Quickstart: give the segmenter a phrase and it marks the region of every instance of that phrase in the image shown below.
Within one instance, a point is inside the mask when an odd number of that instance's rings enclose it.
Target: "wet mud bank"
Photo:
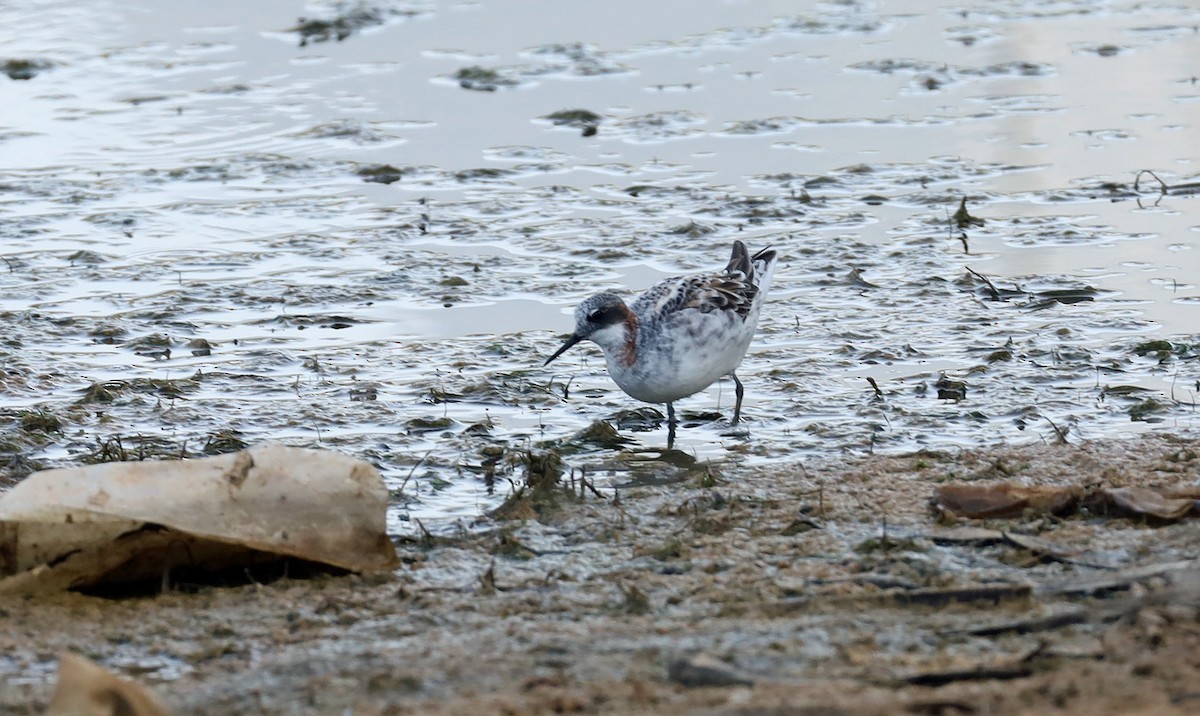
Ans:
[[[529,501],[476,533],[406,539],[397,544],[404,566],[392,573],[189,590],[118,601],[72,595],[39,601],[6,600],[0,643],[8,669],[20,664],[24,679],[4,681],[0,705],[16,713],[46,700],[58,651],[75,650],[143,681],[180,713],[712,713],[773,713],[781,707],[816,713],[1191,713],[1197,706],[1194,678],[1200,644],[1200,524],[1187,514],[1170,521],[1083,508],[1057,516],[1034,506],[1004,518],[972,520],[933,510],[929,501],[946,484],[1147,488],[1191,487],[1200,479],[1200,440],[1166,434],[1130,440],[939,452],[709,472],[682,479],[593,490],[567,477]]]

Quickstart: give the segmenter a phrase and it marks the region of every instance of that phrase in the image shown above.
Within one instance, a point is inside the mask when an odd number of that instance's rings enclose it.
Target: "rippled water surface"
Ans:
[[[0,326],[0,452],[10,481],[40,467],[105,459],[204,454],[267,438],[338,449],[374,461],[394,490],[394,530],[466,523],[491,507],[520,479],[527,451],[553,447],[590,476],[618,483],[749,461],[794,461],[841,454],[1027,441],[1102,439],[1149,429],[1195,429],[1200,389],[1197,184],[1200,155],[1199,9],[1172,2],[617,2],[584,5],[555,2],[174,3],[14,1],[0,7],[5,74],[0,77]],[[685,419],[676,454],[662,453],[667,436],[606,378],[598,350],[581,347],[544,369],[581,298],[600,289],[638,290],[665,276],[723,266],[733,239],[776,247],[783,257],[755,345],[739,373],[747,387],[745,430],[729,428],[732,387],[725,382],[679,404]],[[600,419],[619,424],[628,447],[576,437]],[[976,222],[954,222],[962,198]]]

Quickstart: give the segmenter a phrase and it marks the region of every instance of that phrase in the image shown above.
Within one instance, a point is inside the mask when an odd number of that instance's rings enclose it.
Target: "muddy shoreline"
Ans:
[[[1037,536],[1069,557],[1059,560],[1004,544],[945,543],[936,536],[964,525],[938,523],[927,503],[938,484],[1005,480],[1027,485],[1182,486],[1200,479],[1200,440],[1162,434],[1132,440],[859,458],[783,468],[728,468],[722,473],[564,500],[539,520],[509,520],[477,534],[409,540],[398,545],[405,566],[391,574],[318,578],[118,600],[76,595],[2,603],[0,704],[7,713],[39,712],[52,686],[56,653],[74,650],[149,685],[178,713],[722,713],[1189,713],[1200,700],[1193,683],[1200,637],[1199,529],[1194,519],[1158,526],[1110,515],[1028,516],[970,524]]]

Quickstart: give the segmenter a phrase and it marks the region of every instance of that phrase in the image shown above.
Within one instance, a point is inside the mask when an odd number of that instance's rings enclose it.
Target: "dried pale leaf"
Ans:
[[[993,518],[1018,516],[1028,510],[1037,513],[1060,514],[1074,508],[1084,493],[1080,488],[1068,486],[1030,486],[1001,483],[988,485],[949,485],[941,487],[936,491],[933,502],[936,507],[958,516],[973,518]]]
[[[95,663],[83,657],[65,652],[60,658],[57,685],[46,712],[46,716],[166,716],[169,712],[147,689],[131,680],[117,676]]]
[[[1109,488],[1103,492],[1115,508],[1137,515],[1172,521],[1183,518],[1191,512],[1195,501],[1188,497],[1170,498],[1153,489],[1138,487]]]
[[[180,565],[209,569],[256,564],[267,558],[291,557],[354,571],[386,569],[396,564],[395,550],[386,534],[387,491],[378,473],[370,465],[336,453],[265,444],[245,451],[200,460],[116,463],[34,473],[0,498],[0,577],[0,593],[28,593],[151,577]]]

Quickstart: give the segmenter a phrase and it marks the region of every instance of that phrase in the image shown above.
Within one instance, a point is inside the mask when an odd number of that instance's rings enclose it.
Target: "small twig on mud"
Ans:
[[[426,547],[432,547],[435,542],[435,537],[423,524],[419,519],[414,518],[414,521],[421,532],[420,543]]]
[[[446,396],[447,394],[445,390],[443,378],[440,371],[438,371],[438,385],[442,395]],[[443,401],[443,418],[448,418],[448,405],[450,401],[448,399]]]
[[[866,379],[873,389],[876,397],[882,399],[884,394],[873,377],[868,376]]]
[[[1001,300],[1000,293],[993,283],[985,276],[975,271],[969,267],[965,267],[967,271],[982,281],[987,285],[988,289],[992,296],[993,300]]]
[[[479,577],[481,592],[485,595],[493,595],[497,590],[495,579],[495,562],[493,560],[484,574]]]
[[[1041,417],[1049,423],[1054,430],[1058,438],[1058,444],[1064,445],[1068,443],[1067,435],[1066,432],[1059,428],[1049,417],[1042,415]]]
[[[958,237],[964,248],[964,254],[969,255],[970,253],[967,234],[965,232],[961,232],[959,237]]]
[[[587,482],[583,483],[594,496],[600,499],[607,499],[604,495],[599,492],[592,482]]]
[[[591,492],[596,497],[600,499],[608,499],[598,491],[592,482],[587,481],[585,472],[583,468],[581,468],[580,479],[580,496],[581,500],[584,496],[583,492],[585,488]]]
[[[1140,171],[1135,179],[1134,188],[1135,193],[1139,191],[1139,185],[1142,174],[1148,174],[1160,183],[1160,193],[1165,196],[1168,192],[1169,188],[1167,184],[1151,170],[1146,169]]]
[[[825,519],[824,487],[820,486],[815,490],[798,493],[801,496],[807,496],[815,493],[817,497],[817,513],[821,519]]]
[[[402,482],[398,489],[398,491],[402,494],[406,486],[419,466],[425,461],[432,452],[431,450],[425,453],[413,466],[410,470],[408,474]]]

